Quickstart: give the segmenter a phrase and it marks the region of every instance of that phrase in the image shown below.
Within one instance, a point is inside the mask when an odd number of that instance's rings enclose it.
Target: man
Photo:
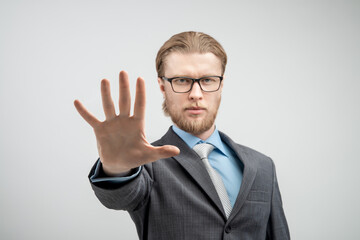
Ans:
[[[137,78],[134,115],[130,117],[130,99],[128,75],[125,71],[120,72],[120,95],[119,104],[120,114],[116,115],[108,80],[103,80],[101,84],[102,99],[106,120],[101,122],[88,112],[77,99],[74,103],[81,116],[94,128],[100,158],[90,172],[89,178],[96,195],[107,208],[127,210],[135,224],[140,239],[168,240],[185,239],[290,239],[289,232],[283,209],[274,166],[270,158],[249,148],[236,144],[226,135],[215,128],[215,120],[220,102],[224,81],[223,77],[227,60],[226,53],[218,42],[210,36],[200,32],[184,32],[172,36],[159,50],[156,60],[159,87],[164,97],[163,109],[166,114],[170,116],[174,124],[162,138],[151,145],[146,140],[144,130],[145,100],[145,87],[143,78]]]

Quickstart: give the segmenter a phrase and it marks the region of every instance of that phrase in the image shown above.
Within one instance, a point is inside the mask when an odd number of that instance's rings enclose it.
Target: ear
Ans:
[[[162,80],[162,79],[158,77],[158,82],[160,90],[164,95],[165,93],[165,89],[164,80]]]

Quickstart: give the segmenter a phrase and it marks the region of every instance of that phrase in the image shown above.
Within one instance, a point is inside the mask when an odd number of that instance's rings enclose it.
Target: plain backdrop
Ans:
[[[275,162],[286,215],[293,239],[319,240],[360,239],[359,220],[360,184],[360,107],[360,2],[347,0],[331,1],[194,1],[120,1],[38,1],[0,0],[0,239],[137,239],[136,229],[127,212],[110,210],[101,205],[91,190],[87,177],[89,170],[98,157],[93,129],[78,115],[73,105],[74,99],[80,99],[88,109],[98,117],[104,120],[100,94],[100,80],[105,77],[111,81],[113,95],[117,102],[118,74],[120,70],[128,70],[131,80],[131,90],[133,95],[136,78],[141,75],[146,81],[147,101],[146,132],[148,140],[152,142],[161,137],[172,123],[163,115],[161,107],[162,99],[157,83],[155,56],[161,45],[173,34],[189,30],[202,31],[215,37],[227,51],[228,59],[223,97],[216,126],[239,143],[255,149],[273,158]]]

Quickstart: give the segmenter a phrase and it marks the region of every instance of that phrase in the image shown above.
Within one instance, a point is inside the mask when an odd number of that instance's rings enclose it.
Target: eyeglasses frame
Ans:
[[[183,77],[178,77],[168,78],[164,76],[163,76],[159,78],[163,79],[161,80],[165,80],[169,82],[172,88],[172,90],[176,93],[187,93],[191,91],[195,82],[197,82],[199,84],[200,88],[203,92],[215,92],[219,90],[221,85],[222,79],[223,81],[223,76],[206,76],[199,78],[195,79],[197,78]],[[185,92],[179,92],[175,91],[172,84],[172,80],[177,79],[177,78],[181,78],[190,79],[192,80],[192,82],[191,86],[189,90]],[[200,83],[200,80],[207,78],[209,78],[210,77],[217,77],[221,80],[220,81],[218,88],[216,90],[210,91],[203,90],[203,89]]]

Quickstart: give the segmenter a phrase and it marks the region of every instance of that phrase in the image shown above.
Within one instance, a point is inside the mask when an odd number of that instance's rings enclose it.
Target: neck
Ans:
[[[212,135],[215,130],[215,124],[207,130],[201,133],[196,134],[192,133],[189,133],[196,137],[200,138],[200,139],[205,141],[207,139]],[[176,123],[175,125],[177,126]]]

